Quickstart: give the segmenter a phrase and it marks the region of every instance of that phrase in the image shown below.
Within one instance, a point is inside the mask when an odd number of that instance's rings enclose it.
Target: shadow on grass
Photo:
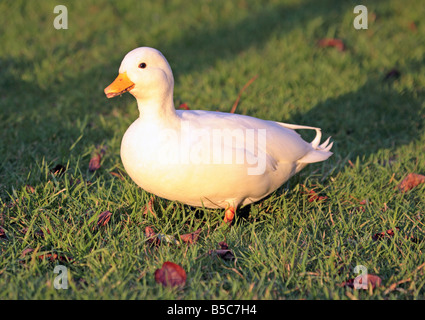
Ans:
[[[314,126],[322,128],[323,133],[331,136],[335,143],[334,151],[344,158],[355,160],[358,156],[366,158],[382,149],[394,149],[406,144],[413,142],[422,135],[425,119],[423,115],[422,104],[425,99],[425,91],[413,93],[408,91],[400,92],[394,86],[394,82],[398,79],[385,79],[384,75],[372,74],[369,79],[363,86],[352,92],[320,102],[307,112],[295,114],[290,120],[295,123],[305,123],[315,119]],[[413,67],[416,62],[410,63]],[[404,70],[401,70],[402,78]]]

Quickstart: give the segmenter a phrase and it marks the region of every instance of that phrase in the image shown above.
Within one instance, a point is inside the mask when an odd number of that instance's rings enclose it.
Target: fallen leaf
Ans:
[[[99,216],[97,223],[98,226],[103,225],[101,226],[105,226],[109,221],[112,215],[113,214],[109,211],[103,211]]]
[[[401,75],[400,71],[394,68],[387,72],[385,76],[384,75],[384,80],[387,81],[393,79],[393,80],[398,79]]]
[[[179,109],[190,110],[190,109],[186,103],[182,103],[181,105],[180,103]]]
[[[172,262],[167,261],[163,263],[161,268],[156,270],[154,276],[155,274],[155,281],[162,284],[164,286],[168,287],[172,287],[181,286],[185,284],[187,277],[185,270],[180,266]]]
[[[30,185],[26,185],[26,188],[27,192],[32,193],[36,192],[35,191],[35,188],[34,187]]]
[[[334,47],[338,49],[338,50],[342,52],[343,51],[346,49],[345,45],[341,39],[329,38],[325,38],[320,40],[319,39],[318,46],[321,47]]]
[[[145,235],[147,239],[148,243],[152,244],[153,245],[159,245],[160,241],[157,237],[155,232],[154,231],[151,227],[146,227],[145,230]]]
[[[45,253],[47,254],[42,254],[38,256],[38,259],[43,260],[50,260],[51,262],[58,261],[64,262],[68,262],[72,261],[72,259],[71,257],[67,257],[63,255],[59,255],[55,253]]]
[[[303,185],[304,189],[305,187],[306,192],[308,195],[308,201],[311,202],[316,201],[320,201],[328,199],[328,197],[326,196],[319,196],[314,190],[310,189],[309,189]]]
[[[413,31],[414,32],[418,31],[417,30],[417,27],[414,21],[412,21],[411,23],[410,21],[409,28],[409,29]]]
[[[182,241],[183,242],[191,244],[196,243],[199,237],[199,235],[201,231],[201,229],[199,229],[194,232],[186,234],[180,235],[180,238]]]
[[[398,189],[402,192],[406,192],[421,184],[425,182],[425,176],[423,175],[418,174],[414,173],[410,173],[402,180],[398,186]]]
[[[93,172],[97,170],[102,166],[100,165],[101,159],[101,155],[99,153],[95,153],[90,160],[89,165],[89,171]]]
[[[228,249],[228,244],[224,241],[218,243],[221,249],[224,250]]]
[[[211,255],[216,255],[223,259],[224,260],[234,260],[234,255],[232,251],[228,249],[219,249],[217,250],[210,250],[209,253]]]
[[[372,236],[372,240],[375,241],[380,240],[386,237],[390,238],[394,236],[394,234],[395,234],[393,229],[390,229],[384,232],[377,233]],[[398,227],[394,228],[398,231],[401,229]]]
[[[233,253],[229,248],[228,250],[228,245],[226,242],[222,241],[223,242],[219,242],[220,249],[214,250],[209,250],[208,254],[209,253],[211,255],[216,255],[220,257],[224,260],[234,260],[234,258],[235,258]]]
[[[93,172],[97,170],[101,167],[101,161],[106,152],[106,147],[101,146],[97,146],[96,151],[93,153],[89,163],[89,171]]]
[[[377,287],[381,286],[382,280],[379,276],[368,274],[366,275],[367,279],[367,283],[369,287],[369,285],[374,289]],[[358,277],[351,279],[350,279],[345,282],[342,283],[342,286],[347,287],[354,289],[366,289],[364,288],[355,286],[355,279]],[[358,276],[359,279],[358,284],[361,285],[363,280],[363,276],[359,275],[361,276]]]

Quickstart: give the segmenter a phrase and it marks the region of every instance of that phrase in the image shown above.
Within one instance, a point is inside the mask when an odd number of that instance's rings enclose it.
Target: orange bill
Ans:
[[[109,86],[104,89],[105,95],[106,93],[107,98],[111,98],[124,93],[134,88],[135,84],[129,79],[125,71],[124,73],[120,73],[117,77]]]

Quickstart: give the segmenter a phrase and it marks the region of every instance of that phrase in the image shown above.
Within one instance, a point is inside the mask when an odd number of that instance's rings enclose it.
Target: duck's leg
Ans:
[[[237,206],[230,206],[229,203],[226,207],[225,212],[225,216],[223,222],[228,224],[230,225],[235,215],[236,207]]]

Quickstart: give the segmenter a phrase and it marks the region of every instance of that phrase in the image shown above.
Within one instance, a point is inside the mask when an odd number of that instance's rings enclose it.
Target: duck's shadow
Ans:
[[[310,123],[314,118],[314,125],[321,128],[324,135],[330,135],[335,142],[332,150],[336,156],[354,160],[358,157],[368,157],[382,149],[390,149],[395,150],[401,146],[415,141],[422,133],[424,125],[424,118],[421,104],[425,97],[425,91],[410,92],[406,91],[400,92],[394,87],[396,79],[385,79],[385,75],[374,74],[363,86],[354,91],[334,98],[330,98],[319,103],[305,113],[298,113],[292,116],[290,120],[295,123]]]

